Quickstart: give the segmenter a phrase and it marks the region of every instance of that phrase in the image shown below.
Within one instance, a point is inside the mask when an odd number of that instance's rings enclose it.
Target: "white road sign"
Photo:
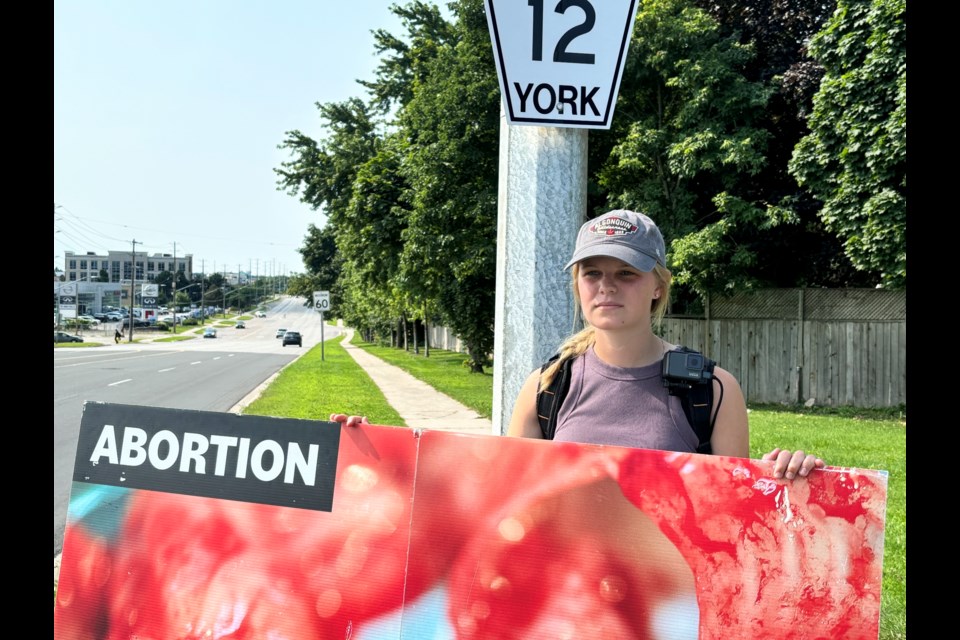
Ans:
[[[141,284],[141,296],[157,297],[159,293],[159,285],[155,284]]]
[[[330,306],[329,291],[314,291],[314,302],[315,310],[319,312],[325,312],[330,310]]]
[[[609,129],[611,123],[637,8],[637,0],[485,0],[487,17],[506,114],[509,124],[582,128]]]

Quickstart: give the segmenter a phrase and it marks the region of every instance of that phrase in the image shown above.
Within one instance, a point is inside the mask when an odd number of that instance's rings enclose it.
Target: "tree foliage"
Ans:
[[[453,27],[443,16],[439,8],[435,5],[416,0],[406,5],[391,5],[391,11],[399,17],[406,31],[405,39],[381,29],[374,30],[375,53],[382,57],[373,81],[358,80],[371,94],[371,103],[383,112],[388,112],[391,108],[405,105],[413,98],[415,87],[427,79],[430,72],[428,63],[437,56],[439,49],[454,40]]]
[[[666,237],[682,243],[686,235],[712,236],[716,242],[687,242],[681,252],[675,249],[672,261],[677,283],[688,284],[699,293],[739,286],[749,281],[753,253],[727,240],[732,231],[743,225],[759,226],[779,223],[783,216],[770,215],[761,204],[750,201],[749,184],[764,166],[769,133],[758,124],[772,90],[768,86],[747,79],[743,71],[753,56],[752,47],[722,34],[717,22],[690,0],[646,0],[639,8],[617,109],[617,118],[621,121],[619,138],[600,174],[600,184],[608,191],[609,207],[640,209],[655,219]]]
[[[670,243],[670,257],[679,292],[687,297],[759,286],[863,286],[869,273],[882,273],[889,284],[901,273],[882,262],[902,246],[903,224],[894,214],[905,198],[903,58],[902,16],[891,18],[903,0],[860,2],[828,0],[750,0],[734,3],[711,0],[641,0],[612,129],[590,132],[587,203],[592,216],[616,206],[643,210],[656,219]],[[447,325],[466,343],[473,371],[481,371],[493,346],[500,93],[482,0],[453,0],[445,11],[424,0],[390,6],[402,23],[402,32],[373,31],[379,64],[371,79],[357,80],[369,96],[317,106],[324,134],[320,141],[290,130],[281,145],[292,157],[276,171],[280,188],[323,214],[323,225],[310,225],[301,250],[308,273],[292,280],[288,290],[312,300],[312,290],[330,290],[335,311],[354,328],[383,335],[414,318]]]
[[[313,292],[318,291],[329,291],[331,307],[338,316],[342,303],[342,292],[339,280],[342,266],[342,262],[334,236],[332,226],[325,226],[321,229],[310,223],[303,245],[299,250],[308,273],[291,278],[287,288],[288,294],[305,297],[307,306],[313,306]]]
[[[399,124],[410,145],[402,170],[410,186],[411,211],[403,239],[404,243],[401,264],[404,286],[420,300],[432,299],[441,318],[464,342],[470,356],[470,369],[481,372],[493,349],[494,295],[495,290],[499,96],[497,78],[481,0],[466,0],[452,5],[457,18],[455,44],[439,47],[436,57],[427,64],[429,72],[399,117]]]
[[[798,181],[824,202],[819,214],[827,228],[839,237],[854,267],[875,277],[878,283],[888,287],[906,286],[906,0],[840,0],[836,12],[810,44],[811,53],[823,66],[826,72],[814,101],[814,109],[809,121],[811,133],[798,144],[789,168]]]

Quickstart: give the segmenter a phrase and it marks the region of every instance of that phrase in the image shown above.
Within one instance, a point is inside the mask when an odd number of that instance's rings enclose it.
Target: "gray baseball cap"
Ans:
[[[603,256],[616,258],[643,272],[651,272],[657,263],[665,267],[665,245],[661,232],[651,218],[644,214],[626,210],[614,210],[588,221],[582,225],[579,231],[573,256],[564,268],[568,269],[576,263],[591,257]]]

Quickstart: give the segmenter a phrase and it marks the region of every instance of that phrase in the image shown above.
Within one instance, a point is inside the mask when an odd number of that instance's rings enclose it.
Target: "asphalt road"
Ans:
[[[93,401],[172,408],[227,412],[259,387],[284,366],[321,342],[321,332],[325,341],[338,336],[341,330],[328,324],[321,330],[320,315],[302,306],[303,298],[285,298],[268,310],[267,317],[246,321],[247,329],[219,328],[216,339],[198,337],[187,341],[167,343],[113,343],[111,332],[84,334],[86,341],[103,341],[106,346],[94,348],[54,348],[54,558],[61,552],[81,417],[84,401]],[[279,328],[301,331],[304,347],[284,346],[276,335]],[[136,338],[146,337],[147,333],[136,334]]]

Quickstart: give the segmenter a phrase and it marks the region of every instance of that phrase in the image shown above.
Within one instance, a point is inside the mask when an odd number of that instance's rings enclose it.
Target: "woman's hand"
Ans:
[[[370,424],[366,416],[348,416],[345,414],[331,414],[329,420],[335,422],[341,423],[345,426],[354,427],[364,424]]]
[[[792,451],[776,448],[772,451],[762,456],[762,460],[774,462],[773,474],[775,478],[793,479],[798,476],[805,477],[814,469],[824,468],[825,464],[823,460],[811,454],[805,454],[802,450]]]

